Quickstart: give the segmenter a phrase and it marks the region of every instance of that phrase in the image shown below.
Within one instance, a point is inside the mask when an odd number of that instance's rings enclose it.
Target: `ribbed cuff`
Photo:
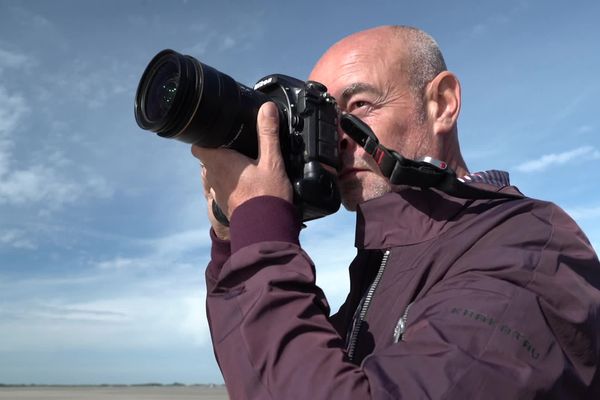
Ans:
[[[231,242],[228,240],[219,239],[212,228],[210,230],[210,237],[212,241],[211,254],[211,261],[219,265],[223,265],[229,257],[231,253]]]
[[[261,196],[249,200],[237,207],[230,219],[231,251],[233,253],[242,248],[252,244],[267,241],[280,241],[293,243],[299,245],[299,235],[301,224],[296,208],[289,202],[277,197],[271,196]]]
[[[211,227],[210,233],[210,237],[212,241],[211,252],[211,259],[207,267],[205,272],[207,291],[211,291],[218,280],[222,267],[229,258],[231,254],[231,246],[230,241],[221,239],[217,237],[213,229]]]

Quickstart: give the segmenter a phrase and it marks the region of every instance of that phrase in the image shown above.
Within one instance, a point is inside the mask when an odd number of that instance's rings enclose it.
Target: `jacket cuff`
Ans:
[[[221,265],[225,263],[229,257],[231,253],[231,244],[229,240],[225,240],[221,239],[217,236],[212,228],[210,230],[210,237],[212,242],[211,253],[211,260],[215,263]]]
[[[268,241],[274,241],[287,242],[299,245],[299,235],[301,224],[296,208],[289,202],[277,197],[271,196],[260,196],[249,200],[237,207],[230,219],[231,253],[234,253],[238,250],[251,244]]]
[[[229,258],[231,254],[231,245],[230,241],[218,238],[213,229],[211,227],[210,232],[210,237],[212,242],[211,251],[211,258],[205,273],[207,281],[207,286],[212,286],[217,279],[224,264]]]

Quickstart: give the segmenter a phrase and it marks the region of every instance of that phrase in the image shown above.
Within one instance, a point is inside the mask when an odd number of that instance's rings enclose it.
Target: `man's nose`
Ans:
[[[338,146],[340,153],[351,151],[353,151],[355,146],[356,146],[356,142],[338,125]]]

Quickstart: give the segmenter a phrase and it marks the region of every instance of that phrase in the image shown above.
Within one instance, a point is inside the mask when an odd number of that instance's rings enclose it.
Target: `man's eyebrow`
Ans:
[[[374,86],[370,84],[362,82],[357,82],[350,85],[344,89],[340,97],[339,101],[344,104],[354,95],[359,93],[363,93],[365,92],[380,95],[379,90]]]

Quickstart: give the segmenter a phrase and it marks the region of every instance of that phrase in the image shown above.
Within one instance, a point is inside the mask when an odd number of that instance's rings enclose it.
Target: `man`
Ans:
[[[253,161],[231,150],[193,148],[193,153],[203,161],[205,190],[209,203],[214,197],[231,220],[230,230],[212,219],[213,256],[207,270],[207,309],[215,352],[231,397],[256,399],[579,398],[600,399],[600,264],[589,243],[574,222],[554,205],[522,197],[508,182],[507,174],[497,171],[470,175],[457,144],[457,120],[460,108],[460,87],[457,78],[447,70],[435,41],[421,31],[406,27],[380,27],[348,36],[328,50],[312,71],[310,79],[324,83],[346,113],[354,114],[369,124],[383,145],[415,160],[427,156],[446,161],[462,180],[479,188],[513,195],[498,199],[460,199],[437,190],[392,185],[365,151],[340,130],[340,154],[343,164],[337,176],[345,208],[357,211],[356,245],[359,251],[350,268],[351,290],[340,311],[331,317],[323,294],[314,284],[314,267],[298,243],[299,221],[291,204],[292,192],[284,171],[277,138],[278,124],[274,104],[264,104],[258,115],[260,155]]]

